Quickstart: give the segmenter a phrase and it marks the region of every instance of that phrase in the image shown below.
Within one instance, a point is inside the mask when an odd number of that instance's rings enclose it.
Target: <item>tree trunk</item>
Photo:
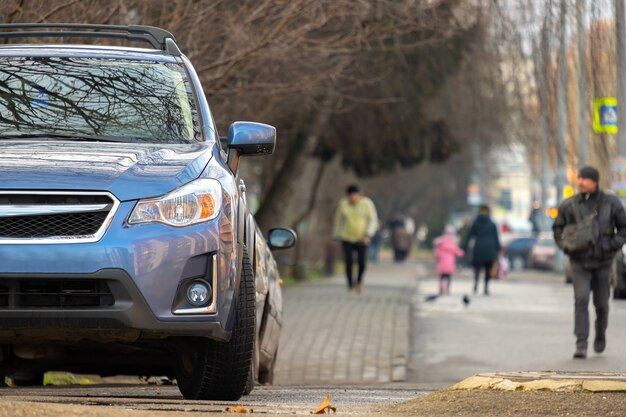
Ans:
[[[326,127],[329,120],[332,109],[331,103],[334,102],[330,91],[323,100],[319,110],[316,114],[314,120],[310,125],[310,131],[301,142],[293,140],[285,160],[271,185],[265,194],[255,217],[263,231],[279,225],[284,219],[284,207],[288,206],[291,198],[298,197],[298,193],[293,188],[300,183],[299,179],[302,174],[305,159],[310,156],[318,144],[320,136]]]
[[[327,164],[323,161],[317,161],[318,165],[317,170],[310,195],[308,203],[302,213],[299,214],[297,218],[293,222],[291,227],[300,235],[299,227],[301,223],[309,217],[314,210],[317,200],[317,193]],[[302,261],[303,245],[297,245],[294,249],[294,263],[297,272],[304,270],[299,268]],[[296,274],[296,278],[302,280],[307,278],[302,274]]]

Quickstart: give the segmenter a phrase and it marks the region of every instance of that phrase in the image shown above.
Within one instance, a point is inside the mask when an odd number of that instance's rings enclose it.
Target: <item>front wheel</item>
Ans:
[[[263,385],[273,385],[274,381],[274,372],[277,359],[278,352],[276,352],[273,359],[269,369],[260,372],[259,375],[259,382]]]
[[[37,386],[42,386],[44,383],[44,372],[36,372],[32,373],[26,372],[18,372],[9,376],[10,385],[18,387]]]
[[[235,324],[231,338],[228,342],[220,342],[207,339],[198,339],[189,348],[180,350],[176,376],[180,391],[186,399],[199,400],[211,400],[236,401],[242,396],[248,380],[254,348],[255,320],[255,285],[253,271],[246,249],[244,247],[239,296],[237,302]]]
[[[253,352],[253,359],[250,365],[248,379],[246,385],[244,389],[243,395],[249,395],[253,390],[257,380],[258,367],[259,357],[259,353],[257,343],[255,343]]]
[[[613,288],[613,299],[622,299],[626,298],[626,288],[624,284],[623,260],[624,258],[622,253],[618,252],[617,256],[614,257],[611,270],[611,284]]]
[[[615,288],[613,292],[613,298],[616,299],[625,299],[626,297],[626,290],[617,288]]]

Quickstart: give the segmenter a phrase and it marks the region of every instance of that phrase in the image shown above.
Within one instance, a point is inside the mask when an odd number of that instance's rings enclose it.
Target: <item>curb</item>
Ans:
[[[626,392],[626,374],[593,373],[531,372],[520,372],[518,373],[506,373],[478,374],[470,377],[448,388],[448,390],[489,390],[512,391],[538,391],[561,392]]]

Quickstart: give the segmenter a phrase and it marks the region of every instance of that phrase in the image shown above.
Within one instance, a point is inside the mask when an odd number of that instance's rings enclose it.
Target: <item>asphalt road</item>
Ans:
[[[473,295],[469,271],[464,270],[453,279],[452,295],[438,298],[429,297],[437,292],[437,281],[432,273],[423,272],[414,300],[412,360],[408,377],[420,387],[436,388],[448,386],[471,375],[481,372],[514,371],[583,371],[626,372],[626,356],[623,348],[626,344],[626,300],[611,300],[606,351],[600,355],[594,353],[592,347],[593,329],[590,336],[590,347],[587,360],[572,360],[575,344],[573,329],[573,290],[559,274],[527,271],[512,273],[508,279],[490,283],[491,296]],[[464,294],[470,295],[470,304],[466,306],[461,300]],[[595,313],[590,302],[590,317],[593,323]]]
[[[232,402],[196,401],[183,400],[176,386],[160,386],[141,384],[106,384],[102,385],[43,387],[37,388],[5,388],[0,391],[0,416],[35,415],[34,410],[60,411],[61,415],[73,410],[82,416],[119,416],[120,411],[134,410],[171,415],[178,412],[189,414],[223,413],[227,408],[236,405]],[[253,392],[236,403],[257,414],[310,414],[324,399],[325,395],[330,394],[330,404],[343,414],[367,414],[387,404],[399,403],[425,394],[417,390],[398,387],[257,387]]]

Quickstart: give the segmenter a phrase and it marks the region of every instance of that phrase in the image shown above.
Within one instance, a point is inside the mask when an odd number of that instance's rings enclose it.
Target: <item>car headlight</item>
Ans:
[[[140,200],[133,210],[128,220],[128,224],[137,224],[158,222],[177,227],[186,226],[214,219],[219,213],[222,202],[222,188],[218,181],[211,179],[198,179],[160,198]]]

